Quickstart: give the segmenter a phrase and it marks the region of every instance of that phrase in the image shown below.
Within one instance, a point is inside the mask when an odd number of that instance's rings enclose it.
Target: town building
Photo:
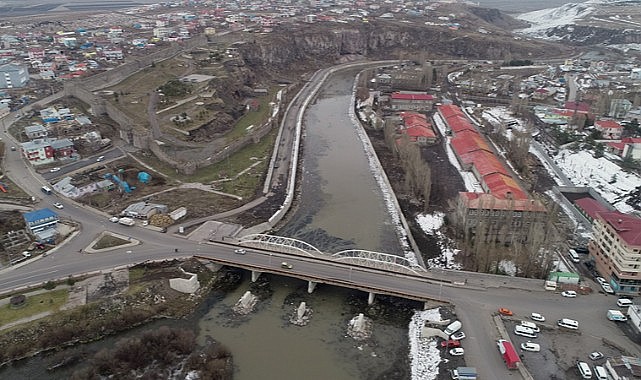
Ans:
[[[37,210],[23,214],[24,219],[28,230],[35,237],[38,242],[45,243],[53,243],[57,234],[56,226],[59,220],[58,215],[50,209],[46,208]]]
[[[625,159],[641,160],[641,138],[634,138],[628,137],[623,139],[619,142],[614,142],[608,143],[607,148],[610,152],[615,154]]]
[[[422,114],[413,112],[401,112],[400,115],[402,122],[397,128],[397,133],[402,136],[407,136],[410,142],[422,145],[431,144],[435,142],[437,136],[428,120],[426,116]]]
[[[72,141],[68,139],[39,138],[25,143],[21,143],[22,153],[25,158],[33,165],[39,165],[52,163],[56,158],[71,158],[76,152]]]
[[[597,131],[601,132],[603,138],[605,139],[616,140],[621,139],[623,128],[619,123],[613,120],[597,120],[594,122],[594,126]]]
[[[42,125],[38,124],[34,124],[34,125],[24,127],[24,131],[25,135],[31,140],[40,138],[47,137],[48,133],[48,130]]]
[[[160,213],[164,214],[168,213],[168,205],[150,203],[148,202],[138,202],[130,205],[121,213],[125,216],[143,219],[147,219],[153,215]]]
[[[0,88],[19,88],[24,87],[27,83],[29,79],[28,67],[25,65],[11,63],[4,65],[0,66]]]
[[[626,99],[612,99],[610,103],[610,110],[608,116],[615,119],[621,119],[625,118],[626,114],[631,110],[632,106],[632,102]]]
[[[392,110],[399,111],[408,111],[410,110],[419,111],[431,110],[434,99],[432,95],[423,93],[403,92],[396,92],[391,94],[390,99],[390,106]]]
[[[590,257],[594,262],[597,272],[606,279],[617,293],[626,293],[639,294],[641,289],[641,219],[634,216],[615,211],[598,213],[593,225],[593,237],[588,246]]]
[[[438,114],[446,124],[448,134],[451,134],[450,145],[454,154],[462,169],[471,172],[481,187],[479,192],[459,192],[455,214],[457,226],[467,233],[474,235],[482,232],[484,241],[494,241],[509,244],[516,242],[525,242],[530,238],[531,228],[543,227],[547,221],[547,210],[541,202],[530,198],[513,177],[511,173],[496,155],[487,141],[476,129],[458,106],[452,105],[442,105],[437,108]],[[482,224],[485,231],[477,231]]]

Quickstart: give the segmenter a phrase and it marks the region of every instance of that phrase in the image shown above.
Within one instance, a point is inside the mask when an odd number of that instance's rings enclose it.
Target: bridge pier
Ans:
[[[311,294],[314,290],[317,284],[317,283],[312,281],[308,281],[308,293]]]
[[[368,305],[372,305],[374,303],[375,297],[375,293],[369,292],[368,295]]]
[[[251,280],[252,282],[256,282],[258,279],[262,272],[256,271],[251,271]]]

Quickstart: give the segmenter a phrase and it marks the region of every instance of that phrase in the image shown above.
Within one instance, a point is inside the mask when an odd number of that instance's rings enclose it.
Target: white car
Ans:
[[[119,220],[119,218],[115,216],[114,216],[110,218],[109,217],[109,221],[113,223],[117,223]]]
[[[600,359],[604,357],[602,353],[600,352],[591,352],[589,356],[591,360],[595,361]]]
[[[63,209],[64,207],[61,203],[57,202],[53,203],[53,205],[54,207],[59,209]]]
[[[246,254],[246,250],[244,249],[236,249],[235,248],[234,253],[242,255]]]
[[[59,171],[62,169],[59,167],[55,167],[49,170],[51,171],[49,172],[54,173]]]
[[[531,319],[534,321],[541,322],[545,322],[545,317],[542,315],[538,313],[531,313],[530,319]]]
[[[464,355],[464,349],[459,347],[460,348],[454,348],[449,351],[450,355],[455,356],[460,356]]]
[[[599,284],[603,284],[608,282],[602,277],[596,277],[596,280]]]
[[[570,291],[564,291],[560,294],[564,297],[570,298],[574,298],[578,296],[577,295],[576,291],[568,290]]]
[[[611,286],[610,285],[606,283],[602,283],[601,286],[604,292],[608,293],[609,294],[613,294],[615,293]]]
[[[102,156],[97,157],[96,162],[100,162],[104,160],[105,158],[105,156],[104,156],[100,155]]]
[[[461,340],[467,337],[463,331],[460,331],[450,336],[450,339],[453,340]]]
[[[540,345],[535,343],[529,342],[529,341],[525,343],[522,343],[521,345],[521,349],[525,351],[535,352],[539,352],[540,350]]]

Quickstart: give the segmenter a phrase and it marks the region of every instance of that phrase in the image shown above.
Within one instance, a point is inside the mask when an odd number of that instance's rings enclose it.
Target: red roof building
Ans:
[[[589,220],[592,222],[596,218],[598,213],[612,211],[596,200],[590,197],[586,197],[578,199],[574,202],[579,211]]]
[[[428,110],[432,108],[434,97],[431,95],[423,93],[412,93],[396,92],[391,94],[390,99],[390,105],[393,110]]]
[[[426,116],[420,113],[408,112],[401,112],[400,116],[404,124],[396,131],[408,136],[410,142],[422,144],[435,143],[437,136]]]
[[[623,131],[623,127],[619,123],[614,120],[595,120],[594,125],[595,129],[601,132],[603,139],[609,139],[616,140],[620,139]]]

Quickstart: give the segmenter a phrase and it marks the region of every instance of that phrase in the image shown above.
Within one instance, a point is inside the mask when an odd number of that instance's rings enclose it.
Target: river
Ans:
[[[398,304],[392,306],[379,296],[373,308],[367,308],[367,293],[319,284],[313,294],[307,294],[307,283],[294,279],[262,274],[261,285],[270,289],[271,296],[257,304],[253,313],[243,317],[235,316],[230,309],[251,286],[248,273],[244,273],[245,279],[236,289],[223,296],[214,296],[187,321],[159,321],[82,348],[85,352],[113,346],[117,339],[131,336],[147,329],[155,329],[162,325],[194,328],[198,335],[198,342],[203,344],[209,336],[229,348],[233,355],[235,368],[234,379],[241,380],[270,379],[347,380],[384,378],[407,379],[409,370],[407,328],[410,313],[401,313]],[[289,236],[298,237],[325,251],[356,248],[394,253],[400,252],[400,246],[382,197],[382,192],[372,174],[363,147],[348,112],[356,71],[347,71],[331,76],[306,114],[301,193],[299,208],[280,234],[289,231]],[[0,371],[0,378],[25,379],[67,379],[74,367],[48,374],[45,368],[51,364],[46,358],[37,357]],[[387,315],[374,321],[372,337],[362,344],[346,336],[348,321],[359,313]],[[302,300],[313,310],[309,325],[302,327],[293,326],[287,321]]]
[[[349,115],[349,107],[356,70],[346,70],[330,77],[319,93],[317,99],[309,108],[304,117],[305,134],[302,163],[301,191],[298,208],[285,226],[276,234],[304,240],[324,252],[334,252],[344,249],[361,249],[396,254],[402,252],[391,218],[385,204],[382,191],[372,173],[360,139]]]

